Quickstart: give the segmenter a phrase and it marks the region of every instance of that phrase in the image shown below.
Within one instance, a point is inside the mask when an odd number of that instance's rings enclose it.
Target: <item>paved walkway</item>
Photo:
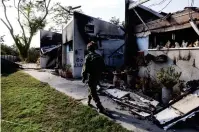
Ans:
[[[82,103],[86,105],[87,97],[88,93],[87,92],[87,86],[86,86],[79,80],[72,81],[59,77],[61,76],[56,76],[47,71],[39,70],[27,69],[29,70],[24,70],[24,71],[42,82],[46,82],[47,83],[52,87],[61,92],[62,92],[71,97],[78,100],[81,100]],[[116,122],[121,124],[121,125],[129,130],[131,130],[137,132],[145,132],[149,131],[156,132],[163,132],[163,130],[151,122],[146,120],[142,120],[135,118],[135,116],[126,111],[119,109],[120,107],[114,102],[110,99],[104,96],[100,96],[100,99],[104,107],[107,108],[112,111],[113,114]],[[185,132],[190,130],[183,130]],[[94,102],[91,103],[94,105]],[[179,131],[182,132],[182,130]]]

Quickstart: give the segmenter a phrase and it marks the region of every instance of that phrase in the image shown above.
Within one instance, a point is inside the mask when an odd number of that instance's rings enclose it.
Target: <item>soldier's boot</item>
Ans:
[[[99,113],[105,113],[106,112],[105,108],[101,105],[101,102],[97,102],[96,105]]]
[[[88,97],[88,101],[87,102],[88,106],[91,106],[91,102],[92,96],[90,94]]]
[[[98,112],[103,114],[111,118],[114,118],[110,112],[108,111],[101,105],[102,106],[98,106],[97,105],[98,109],[97,108]]]

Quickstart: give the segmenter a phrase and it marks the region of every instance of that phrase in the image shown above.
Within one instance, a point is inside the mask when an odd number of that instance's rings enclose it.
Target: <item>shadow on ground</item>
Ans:
[[[1,76],[7,76],[13,73],[14,73],[19,70],[20,66],[20,65],[15,63],[2,58],[1,59]]]

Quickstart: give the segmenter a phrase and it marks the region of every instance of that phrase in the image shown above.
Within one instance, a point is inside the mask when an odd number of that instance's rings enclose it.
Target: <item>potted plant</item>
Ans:
[[[72,78],[73,77],[72,74],[71,69],[71,65],[66,65],[65,73],[65,77],[68,78]]]
[[[68,78],[72,78],[71,65],[67,65],[67,64],[64,66],[63,67],[61,70],[60,72],[59,70],[59,74],[61,77]]]
[[[166,105],[167,104],[168,104],[172,97],[172,92],[173,86],[179,82],[179,79],[182,73],[183,72],[176,72],[174,67],[170,67],[166,68],[160,68],[162,69],[158,72],[157,73],[157,78],[162,85],[163,85],[162,92],[162,103]]]

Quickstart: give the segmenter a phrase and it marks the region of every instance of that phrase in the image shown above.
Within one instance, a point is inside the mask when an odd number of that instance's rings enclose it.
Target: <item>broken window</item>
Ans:
[[[184,29],[167,32],[159,33],[153,33],[150,35],[149,36],[149,49],[166,48],[178,48],[195,47],[199,47],[199,38],[198,36],[192,28],[187,28],[189,29]]]
[[[67,47],[67,52],[73,51],[73,41],[72,40],[66,43]]]

